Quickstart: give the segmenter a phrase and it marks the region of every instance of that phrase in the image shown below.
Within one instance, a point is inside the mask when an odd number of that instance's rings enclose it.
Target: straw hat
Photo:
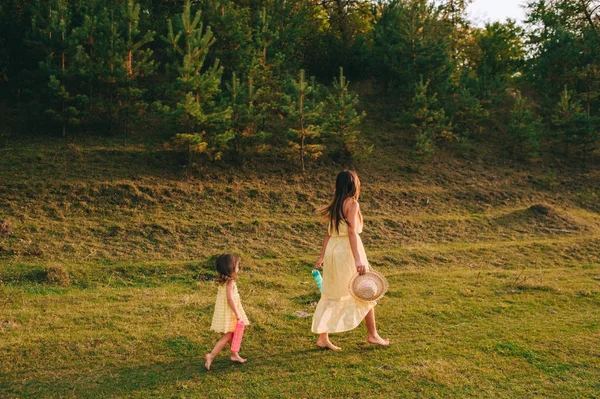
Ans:
[[[383,297],[388,288],[388,283],[384,276],[377,272],[371,270],[364,273],[366,274],[361,275],[357,273],[350,279],[349,288],[351,295],[360,300],[367,301],[376,301]]]

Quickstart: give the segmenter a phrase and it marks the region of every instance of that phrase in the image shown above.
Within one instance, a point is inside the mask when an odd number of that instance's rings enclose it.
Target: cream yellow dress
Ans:
[[[357,273],[355,262],[351,248],[348,233],[348,225],[342,220],[339,225],[339,233],[330,222],[328,229],[330,237],[325,252],[323,267],[323,277],[321,297],[313,316],[312,333],[337,333],[351,330],[357,327],[371,309],[375,306],[377,302],[367,302],[356,299],[349,293],[349,284],[351,277]],[[360,259],[369,271],[367,256],[359,235],[357,242]],[[361,233],[363,227],[361,223],[357,232]]]
[[[218,287],[214,311],[210,329],[220,333],[225,333],[234,331],[236,326],[237,321],[235,312],[230,307],[227,301],[226,284],[219,284]],[[241,301],[235,281],[233,283],[233,299],[237,308],[241,314],[245,325],[249,325],[250,324],[241,303]]]

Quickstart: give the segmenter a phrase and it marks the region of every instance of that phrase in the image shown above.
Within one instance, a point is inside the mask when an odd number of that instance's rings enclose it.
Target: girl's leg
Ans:
[[[234,352],[232,351],[231,353],[230,360],[233,361],[241,363],[244,363],[248,360],[241,357],[238,352]]]
[[[206,362],[205,363],[205,368],[209,371],[212,362],[220,352],[226,345],[226,344],[230,342],[233,336],[233,332],[228,332],[223,335],[217,342],[215,346],[211,352],[205,355]]]
[[[323,348],[327,348],[333,350],[341,350],[341,348],[332,344],[329,339],[328,334],[329,333],[321,333],[316,343],[318,347]]]
[[[373,344],[377,344],[383,346],[389,345],[389,339],[384,339],[380,337],[377,331],[374,310],[374,308],[372,308],[365,317],[365,322],[367,327],[368,333],[368,342]]]

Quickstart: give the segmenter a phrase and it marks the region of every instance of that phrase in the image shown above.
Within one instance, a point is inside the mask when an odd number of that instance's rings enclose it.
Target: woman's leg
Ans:
[[[226,344],[230,342],[233,336],[233,332],[228,332],[223,335],[217,342],[215,346],[211,352],[205,355],[205,368],[209,371],[212,362],[220,352],[226,345]]]
[[[318,347],[323,348],[327,348],[333,350],[340,350],[341,348],[332,344],[329,339],[328,334],[329,333],[321,333],[316,343]]]
[[[389,339],[384,339],[380,337],[377,331],[374,310],[374,308],[372,308],[365,317],[365,322],[367,327],[368,333],[368,342],[371,343],[380,345],[385,346],[389,345]]]

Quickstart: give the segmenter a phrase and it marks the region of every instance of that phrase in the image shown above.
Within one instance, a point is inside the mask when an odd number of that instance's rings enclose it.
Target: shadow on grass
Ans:
[[[259,356],[251,356],[245,365],[229,361],[228,356],[224,351],[213,363],[210,372],[204,369],[204,354],[199,354],[192,357],[165,362],[118,368],[106,369],[100,374],[90,370],[77,374],[61,375],[59,370],[51,370],[49,377],[29,380],[25,379],[23,375],[17,376],[2,376],[2,379],[9,379],[13,381],[0,381],[0,393],[6,397],[32,398],[49,397],[62,397],[95,398],[127,396],[136,392],[158,389],[162,386],[168,386],[172,387],[190,380],[198,380],[210,377],[220,379],[226,373],[255,373],[257,367],[277,367],[277,363],[289,363],[289,358],[300,364],[307,361],[307,357],[314,357],[320,354],[328,354],[335,355],[334,352],[321,349],[312,346],[304,349],[285,351]],[[372,348],[361,345],[360,349],[371,352]]]
[[[71,396],[79,398],[96,398],[120,396],[143,390],[151,389],[192,379],[206,373],[203,359],[195,358],[196,359],[176,360],[167,362],[105,370],[104,374],[89,373],[74,375],[69,378],[54,378],[31,380],[26,382],[22,385],[17,383],[9,383],[7,388],[0,383],[0,389],[5,395],[26,398],[53,397],[60,397]],[[225,367],[219,361],[211,372],[225,371]]]

